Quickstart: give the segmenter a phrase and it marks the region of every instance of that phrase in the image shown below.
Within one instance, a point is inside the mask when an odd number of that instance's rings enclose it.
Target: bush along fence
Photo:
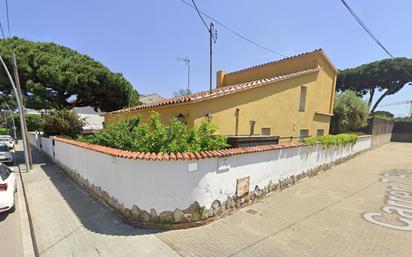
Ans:
[[[139,227],[155,227],[169,229],[184,228],[201,225],[229,214],[260,199],[270,192],[283,189],[306,177],[313,176],[335,164],[343,161],[371,148],[371,136],[360,136],[355,143],[325,147],[320,143],[311,145],[300,142],[296,143],[238,148],[190,153],[164,154],[132,152],[56,137],[48,138],[30,134],[30,143],[46,154],[70,176],[86,189],[115,210],[124,220]]]

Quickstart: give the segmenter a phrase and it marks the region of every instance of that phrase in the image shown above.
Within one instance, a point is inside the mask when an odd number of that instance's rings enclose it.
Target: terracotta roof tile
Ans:
[[[150,153],[149,159],[152,160],[156,160],[157,156],[157,154],[155,153]]]
[[[162,160],[163,158],[163,153],[158,153],[156,157],[157,160]]]
[[[144,159],[145,153],[144,152],[140,152],[137,157],[139,159]]]
[[[202,151],[203,152],[199,152],[200,155],[204,158],[208,158],[209,157],[206,153]]]
[[[260,79],[255,81],[249,82],[217,88],[213,89],[212,92],[204,91],[187,96],[180,96],[173,98],[161,100],[157,102],[146,104],[139,105],[127,108],[105,113],[104,115],[108,115],[117,113],[133,111],[137,110],[148,109],[161,106],[170,105],[188,102],[195,102],[202,101],[226,95],[253,88],[258,87],[264,86],[269,84],[287,79],[301,76],[307,74],[318,72],[321,68],[314,68],[312,69],[304,70],[285,75],[277,76],[269,78]]]
[[[52,139],[62,142],[84,148],[117,157],[134,159],[147,160],[198,160],[208,158],[213,158],[230,156],[235,155],[244,154],[267,151],[271,151],[286,148],[290,148],[294,147],[305,146],[305,144],[301,142],[297,142],[273,145],[253,146],[249,147],[237,148],[231,148],[219,150],[213,150],[197,152],[183,153],[156,153],[133,152],[97,145],[89,144],[82,142],[67,139],[58,137],[55,137]]]

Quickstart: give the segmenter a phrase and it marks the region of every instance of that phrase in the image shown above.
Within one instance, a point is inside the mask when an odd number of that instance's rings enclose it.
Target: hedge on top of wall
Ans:
[[[322,144],[325,148],[348,145],[349,144],[353,145],[356,143],[358,136],[354,134],[339,134],[335,135],[327,135],[315,137],[310,137],[301,139],[301,143],[302,142],[308,145]]]

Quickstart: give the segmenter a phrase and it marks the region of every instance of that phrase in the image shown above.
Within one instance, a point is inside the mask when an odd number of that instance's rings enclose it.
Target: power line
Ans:
[[[212,90],[212,69],[213,71],[212,63],[212,59],[213,53],[212,55],[213,49],[213,43],[216,43],[217,36],[217,32],[214,28],[214,24],[215,23],[211,22],[209,28],[207,25],[201,14],[201,13],[197,7],[197,6],[194,0],[192,0],[192,2],[197,13],[208,31],[209,35],[209,41],[210,45],[209,47],[210,53],[209,51],[210,61],[209,59],[210,65],[209,75],[210,85],[210,93]]]
[[[3,29],[3,27],[0,19],[0,28],[3,39],[5,39],[5,35]]]
[[[282,57],[287,57],[287,55],[285,55],[279,52],[275,51],[256,42],[250,39],[236,31],[227,26],[221,22],[212,17],[205,13],[197,9],[198,8],[194,6],[184,0],[181,0],[181,2],[190,7],[197,10],[198,12],[199,13],[206,17],[230,32],[248,42],[255,46]]]
[[[346,2],[345,0],[341,0],[344,6],[348,9],[350,13],[357,21],[362,27],[377,44],[392,58],[390,59],[395,59],[393,55],[389,52],[370,30],[357,15],[353,10]],[[412,79],[412,76],[410,72],[404,66],[400,66],[406,74]],[[393,91],[398,90],[398,89],[403,87],[405,84],[398,83],[400,84],[396,86],[391,90]],[[412,103],[410,106],[410,113],[412,113]],[[375,102],[376,107],[380,106],[378,102],[377,106]],[[388,90],[384,92],[386,93],[391,89],[387,89]],[[412,82],[408,82],[411,83],[412,83]]]
[[[357,21],[362,27],[370,36],[392,59],[394,59],[394,56],[390,53],[370,30],[357,15],[353,10],[346,2],[345,0],[341,0],[341,1],[346,8],[347,8],[350,13]]]
[[[192,0],[193,5],[199,16],[206,28],[210,33],[210,30],[208,26],[202,16],[198,8],[197,7],[197,6],[194,0]]]
[[[7,26],[9,36],[11,35],[10,32],[10,24],[9,13],[8,0],[5,0],[6,6],[6,10]]]

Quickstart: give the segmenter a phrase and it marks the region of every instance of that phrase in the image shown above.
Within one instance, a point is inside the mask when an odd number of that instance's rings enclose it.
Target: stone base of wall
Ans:
[[[340,159],[327,165],[323,165],[295,176],[292,176],[276,182],[269,181],[268,185],[263,188],[255,187],[254,190],[244,196],[240,197],[235,196],[229,197],[223,202],[216,200],[212,203],[210,207],[200,206],[197,201],[194,202],[184,210],[176,209],[159,213],[154,209],[148,210],[141,210],[136,204],[130,209],[124,207],[118,200],[111,196],[101,188],[92,184],[70,168],[55,160],[51,159],[74,180],[95,197],[106,205],[111,208],[127,223],[140,228],[152,228],[168,230],[173,229],[181,229],[203,225],[231,214],[239,209],[246,207],[265,197],[272,192],[281,191],[293,185],[306,178],[314,176],[329,169],[333,166],[346,161],[368,150],[366,150]]]

